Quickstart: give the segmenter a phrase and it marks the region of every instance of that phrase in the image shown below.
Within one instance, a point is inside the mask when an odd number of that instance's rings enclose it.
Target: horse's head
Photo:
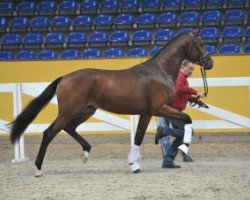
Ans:
[[[194,32],[188,33],[188,37],[190,38],[190,42],[188,42],[187,54],[188,58],[186,58],[190,60],[193,62],[201,66],[206,70],[208,70],[212,68],[213,66],[213,61],[208,51],[205,49],[201,40],[202,39],[198,37],[199,31],[200,30],[195,30]]]

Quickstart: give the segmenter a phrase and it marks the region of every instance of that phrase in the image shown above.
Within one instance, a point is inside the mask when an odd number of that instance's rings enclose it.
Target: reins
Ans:
[[[206,72],[203,67],[200,67],[202,77],[204,90],[204,94],[207,98],[208,91],[208,87],[206,75]]]

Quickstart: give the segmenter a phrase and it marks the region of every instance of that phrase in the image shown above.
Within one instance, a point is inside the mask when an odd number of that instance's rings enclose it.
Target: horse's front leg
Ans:
[[[184,129],[183,144],[178,147],[178,149],[182,151],[183,153],[188,154],[188,144],[190,144],[192,140],[193,127],[192,120],[189,115],[174,108],[166,104],[164,104],[155,114],[155,115],[160,116],[162,116],[175,119],[180,120],[184,123]]]
[[[139,155],[140,145],[141,145],[147,128],[151,118],[151,116],[140,115],[139,122],[137,128],[136,134],[134,139],[134,143],[131,147],[131,149],[128,157],[128,161],[129,167],[132,172],[136,173],[140,171],[140,166],[137,162],[138,157]]]
[[[157,113],[154,113],[155,116],[164,117],[172,118],[183,121],[185,125],[186,124],[191,124],[192,122],[192,120],[189,115],[170,106],[166,104],[162,105],[156,112]]]

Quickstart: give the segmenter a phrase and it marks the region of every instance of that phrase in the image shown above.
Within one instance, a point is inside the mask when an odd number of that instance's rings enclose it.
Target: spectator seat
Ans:
[[[245,8],[246,4],[246,0],[227,0],[227,5],[226,3],[227,7],[227,8],[231,9],[232,8]]]
[[[206,50],[211,54],[213,54],[211,55],[217,54],[217,50],[215,46],[213,45],[205,45]]]
[[[204,27],[206,28],[202,28],[200,31],[200,36],[202,40],[206,43],[218,43],[220,35],[220,30],[216,27]]]
[[[83,52],[83,53],[82,57],[85,58],[90,58],[88,59],[95,58],[100,58],[102,57],[102,53],[101,50],[93,48],[87,48],[89,49],[85,49]]]
[[[144,57],[148,56],[146,49],[141,47],[134,47],[136,48],[132,48],[128,50],[127,55],[129,57]]]
[[[110,48],[105,51],[105,55],[103,55],[107,58],[117,58],[124,57],[124,51],[120,48]]]
[[[75,17],[73,25],[73,29],[76,31],[83,30],[90,30],[92,29],[93,21],[91,16],[87,15],[81,15],[76,17]]]
[[[127,46],[129,45],[130,37],[128,32],[124,31],[116,31],[112,32],[110,36],[110,40],[111,46]]]
[[[14,60],[14,56],[12,52],[13,51],[7,50],[0,50],[0,61],[9,61]]]
[[[7,25],[8,27],[7,23],[7,19],[4,17],[0,17],[0,33],[5,33],[6,31]]]
[[[34,49],[41,48],[42,42],[43,44],[43,38],[41,34],[39,33],[28,33],[23,37],[22,42],[23,48],[28,49]]]
[[[183,26],[197,26],[199,25],[200,17],[199,13],[196,11],[185,11],[181,13],[179,21],[180,21],[182,27]]]
[[[219,53],[222,54],[238,54],[240,53],[240,49],[239,45],[235,44],[225,44],[221,46],[219,50]]]
[[[184,10],[201,10],[202,8],[203,0],[184,0],[183,3]]]
[[[224,1],[225,0],[205,0],[204,5],[205,5],[205,9],[209,10],[210,9],[214,9],[219,10],[223,9]]]
[[[141,13],[138,17],[137,22],[137,26],[139,29],[150,28],[155,28],[157,20],[156,15],[152,13]]]
[[[237,9],[233,9],[235,10],[227,10],[225,14],[225,24],[228,25],[243,25],[244,21],[244,15],[243,10]]]
[[[100,4],[100,9],[101,13],[117,13],[118,11],[119,5],[119,1],[117,0],[102,0]]]
[[[72,59],[80,59],[81,57],[81,52],[78,50],[70,49],[66,49],[68,50],[65,50],[61,53],[60,58],[63,59],[67,59],[65,60]]]
[[[31,30],[34,31],[42,32],[43,31],[48,31],[49,29],[50,24],[49,19],[47,16],[37,16],[33,18],[32,17],[30,24]]]
[[[52,60],[57,59],[57,55],[56,51],[52,50],[43,50],[39,52],[38,55],[38,59],[41,60]]]
[[[19,16],[17,17],[13,17],[10,22],[10,31],[13,32],[24,32],[28,30],[29,22],[28,18],[26,17]]]
[[[96,30],[111,30],[113,25],[113,19],[111,15],[107,14],[102,14],[98,16],[97,16],[94,22],[95,31]]]
[[[87,42],[87,38],[85,33],[83,32],[73,32],[69,34],[68,37],[67,42],[67,46],[71,48],[78,48],[85,47],[85,46]]]
[[[59,32],[50,32],[52,33],[48,33],[45,38],[44,44],[46,48],[63,48],[64,42],[65,42],[65,38],[63,34]]]
[[[142,46],[151,45],[152,37],[151,32],[147,30],[139,30],[135,32],[134,33],[132,37],[132,44],[135,45]]]
[[[114,23],[115,29],[132,29],[134,25],[135,19],[134,21],[134,16],[131,14],[121,14],[119,15],[115,18]]]
[[[190,32],[194,31],[193,30],[192,28],[182,28],[178,29],[175,33],[175,37],[176,37],[183,34]]]
[[[15,9],[14,4],[13,2],[0,2],[0,16],[13,16],[13,13]]]
[[[177,26],[177,22],[178,20],[177,16],[175,12],[163,12],[165,13],[160,14],[158,19],[158,23],[159,27],[166,28],[171,27],[175,27]]]
[[[39,5],[38,6],[38,12],[40,16],[49,15],[55,15],[57,7],[56,9],[56,5],[57,5],[55,1],[41,1]]]
[[[163,29],[161,30],[157,30],[155,33],[155,44],[160,45],[164,45],[174,37],[174,34],[172,30],[167,29]]]
[[[20,15],[29,16],[27,15],[31,16],[29,15],[34,15],[36,11],[36,6],[35,2],[29,1],[21,1],[21,2],[17,4],[17,14]]]
[[[70,29],[71,22],[68,16],[56,16],[52,19],[51,26],[52,30],[55,31],[66,31]]]
[[[221,12],[218,10],[207,10],[209,11],[205,11],[202,16],[202,25],[215,26],[219,25],[221,24],[222,16]]]
[[[92,47],[100,46],[105,47],[109,44],[109,38],[107,33],[105,32],[99,31],[95,31],[90,34],[88,42],[89,42],[89,46]]]
[[[18,52],[17,52],[16,56],[16,60],[23,60],[21,61],[28,60],[36,60],[37,58],[37,56],[35,52],[31,50],[22,50]]]
[[[240,42],[242,40],[243,34],[242,28],[239,26],[225,26],[223,30],[222,31],[222,36],[221,36],[223,40],[223,42],[229,43],[233,43]]]
[[[1,47],[3,49],[19,49],[21,44],[21,38],[20,34],[16,33],[7,33],[2,36]]]
[[[163,4],[162,9],[164,11],[179,11],[181,8],[181,2],[183,1],[179,0],[163,0]]]
[[[61,15],[72,15],[76,14],[77,6],[77,2],[75,1],[70,0],[72,1],[61,1],[63,2],[59,3],[58,7],[59,13]]]
[[[98,9],[98,4],[96,0],[83,0],[83,1],[80,6],[80,13],[83,14],[96,14]]]
[[[121,12],[124,13],[136,13],[138,11],[139,5],[138,0],[123,0],[121,4]]]
[[[159,0],[142,0],[141,4],[141,8],[142,12],[159,12],[161,7],[161,1]]]

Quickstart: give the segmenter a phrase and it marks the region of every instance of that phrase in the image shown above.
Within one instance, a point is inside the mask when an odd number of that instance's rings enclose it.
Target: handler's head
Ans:
[[[191,76],[194,70],[195,66],[192,62],[188,60],[184,60],[181,65],[181,70],[185,75],[187,77]]]

